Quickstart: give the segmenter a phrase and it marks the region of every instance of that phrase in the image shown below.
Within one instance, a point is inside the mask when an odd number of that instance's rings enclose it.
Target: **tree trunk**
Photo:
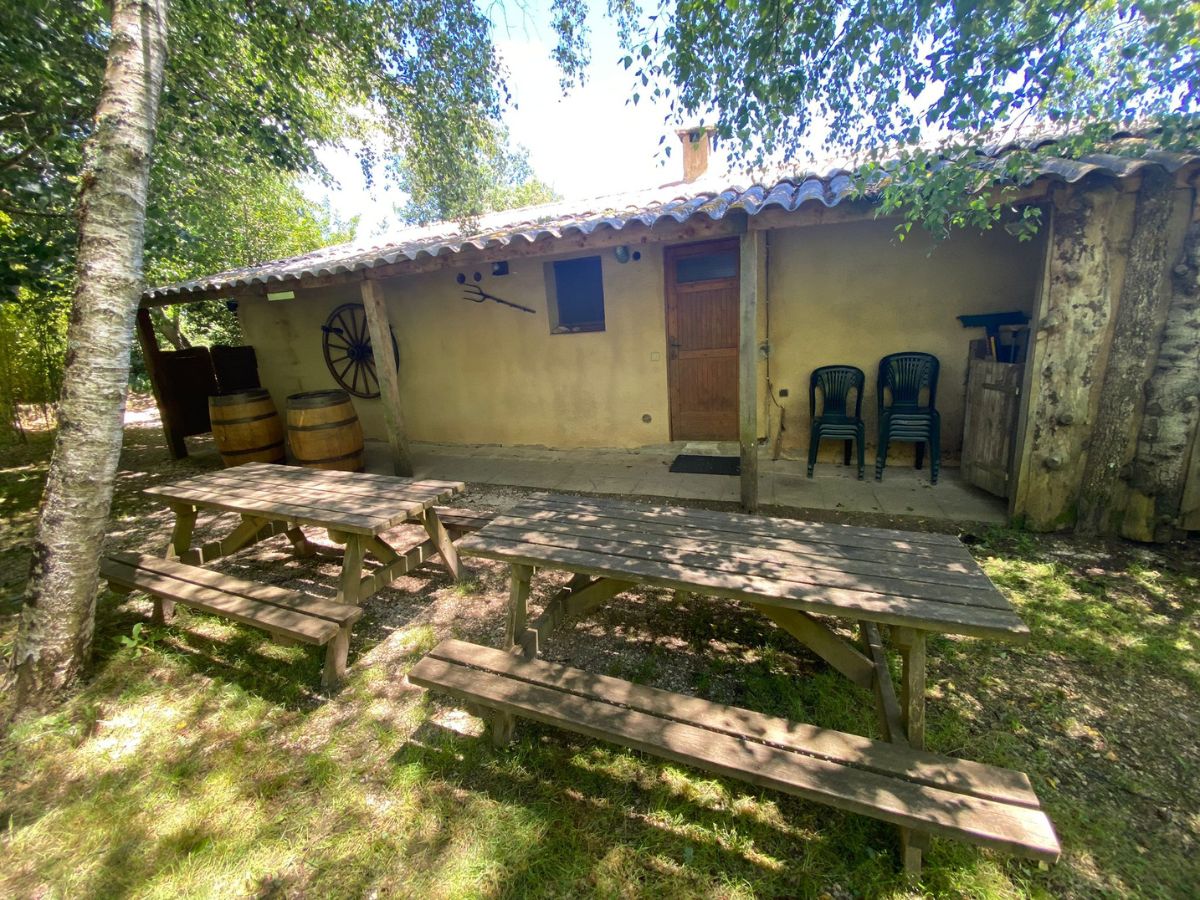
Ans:
[[[1114,188],[1107,186],[1084,190],[1064,188],[1056,194],[1047,249],[1047,270],[1040,303],[1030,367],[1029,417],[1031,430],[1016,512],[1024,516],[1028,528],[1039,531],[1056,530],[1072,526],[1081,471],[1078,464],[1089,429],[1111,323],[1110,268],[1111,247],[1122,211],[1120,197]]]
[[[177,320],[168,315],[160,308],[153,308],[150,312],[159,331],[171,346],[177,351],[191,347],[190,343],[182,333]]]
[[[1168,295],[1165,286],[1170,220],[1174,195],[1172,177],[1155,166],[1146,170],[1137,198],[1124,280],[1114,322],[1113,337],[1101,391],[1099,407],[1089,444],[1079,498],[1076,531],[1082,534],[1114,534],[1120,525],[1117,497],[1119,482],[1129,460],[1134,436],[1133,426],[1159,343]]]
[[[142,285],[145,210],[152,146],[166,52],[167,0],[113,0],[112,38],[79,200],[79,238],[76,285],[69,330],[57,436],[38,522],[31,569],[10,666],[16,676],[16,700],[20,707],[42,707],[79,675],[90,655],[100,552],[107,522],[120,450],[133,326]]]
[[[1187,232],[1180,260],[1173,271],[1170,304],[1154,371],[1146,390],[1146,405],[1131,471],[1131,492],[1122,527],[1123,536],[1142,541],[1168,541],[1177,535],[1190,455],[1200,423],[1200,222],[1194,222]]]

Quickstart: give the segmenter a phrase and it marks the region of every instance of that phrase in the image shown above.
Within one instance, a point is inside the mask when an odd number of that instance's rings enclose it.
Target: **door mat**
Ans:
[[[735,456],[719,456],[680,454],[673,460],[668,471],[675,473],[720,475],[729,476],[740,476],[740,458]]]

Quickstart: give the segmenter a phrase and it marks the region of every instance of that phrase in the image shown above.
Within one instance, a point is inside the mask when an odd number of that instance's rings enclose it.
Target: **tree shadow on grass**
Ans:
[[[421,786],[451,783],[456,789],[488,797],[497,807],[521,809],[544,823],[547,834],[505,871],[502,896],[561,895],[598,887],[614,857],[626,856],[624,874],[646,894],[707,893],[716,885],[746,884],[762,896],[814,896],[829,886],[831,874],[865,892],[903,883],[895,868],[895,832],[881,823],[770,792],[758,792],[739,782],[706,774],[522,721],[515,746],[495,751],[485,737],[466,737],[432,723],[425,723],[391,759],[399,769],[419,769]],[[453,846],[451,815],[405,851],[436,872]]]

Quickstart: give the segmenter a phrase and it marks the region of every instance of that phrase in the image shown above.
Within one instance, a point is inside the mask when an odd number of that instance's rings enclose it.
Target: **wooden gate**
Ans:
[[[738,241],[734,240],[668,247],[665,254],[668,367],[672,440],[736,440],[738,436],[739,270]]]
[[[962,474],[966,481],[1000,497],[1009,497],[1023,365],[974,358],[969,361],[962,458]]]

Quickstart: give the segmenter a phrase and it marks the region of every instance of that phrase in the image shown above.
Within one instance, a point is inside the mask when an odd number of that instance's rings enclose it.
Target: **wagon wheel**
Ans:
[[[379,380],[364,307],[357,303],[346,303],[334,309],[322,327],[324,357],[330,372],[338,384],[352,395],[363,398],[376,398],[380,396]],[[395,336],[391,333],[394,362],[398,367],[399,357]]]

